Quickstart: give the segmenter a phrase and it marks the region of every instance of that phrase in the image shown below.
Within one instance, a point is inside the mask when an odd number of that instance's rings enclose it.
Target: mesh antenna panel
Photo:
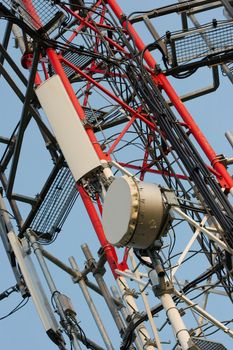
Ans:
[[[19,0],[17,1],[3,0],[3,4],[16,16],[32,28],[32,29],[37,30],[43,27],[46,31],[51,32],[54,30],[65,20],[66,16],[52,1],[48,0],[31,0],[32,5],[30,9],[31,14],[30,15],[29,10],[23,2]],[[36,15],[32,15],[33,12]]]
[[[122,112],[121,108],[115,108],[117,107],[112,108],[109,112],[105,112],[98,110],[94,110],[90,108],[86,107],[83,107],[88,122],[97,128],[100,127],[103,129],[106,129],[112,126],[120,124],[126,121],[127,121],[127,117],[125,113]]]
[[[66,51],[63,53],[63,57],[75,66],[76,66],[81,69],[83,69],[87,67],[93,60],[94,59],[86,55],[79,53],[81,54],[74,52]],[[66,74],[71,81],[74,77],[76,81],[76,78],[77,74],[74,69],[73,69],[64,63],[62,61],[62,65]]]
[[[211,55],[225,52],[233,49],[233,21],[223,21],[221,22],[214,22],[199,29],[191,30],[186,32],[178,33],[172,33],[168,32],[167,37],[165,40],[167,51],[168,61],[169,65],[173,67],[187,63],[191,61],[196,61]]]
[[[198,350],[228,350],[222,344],[207,340],[196,337],[192,337],[192,340],[195,345],[196,345]]]
[[[77,191],[75,187],[75,182],[71,174],[70,170],[66,167],[62,167],[58,172],[52,184],[36,214],[30,226],[32,230],[36,232],[40,238],[46,241],[52,240],[56,234],[60,231],[70,211],[71,210],[78,195]]]

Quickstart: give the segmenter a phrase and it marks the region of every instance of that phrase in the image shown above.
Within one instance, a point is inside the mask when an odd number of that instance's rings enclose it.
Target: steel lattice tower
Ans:
[[[60,349],[172,349],[177,350],[228,349],[233,337],[231,309],[233,288],[232,280],[233,216],[232,200],[233,190],[232,168],[233,158],[215,151],[199,124],[199,119],[189,112],[197,102],[203,103],[202,118],[208,118],[209,135],[213,142],[223,135],[212,135],[210,95],[219,100],[219,113],[228,114],[219,93],[222,84],[233,83],[233,10],[231,1],[213,1],[201,0],[149,3],[154,7],[146,11],[143,4],[126,4],[122,1],[108,0],[89,1],[5,0],[0,3],[1,22],[0,67],[1,90],[7,97],[1,102],[2,117],[0,175],[1,184],[0,203],[0,232],[3,245],[14,280],[13,287],[1,286],[0,300],[7,298],[8,306],[14,291],[22,301],[6,318],[32,300],[43,327],[54,346]],[[225,135],[233,148],[233,135],[229,130]],[[28,328],[26,324],[22,344],[27,342]],[[202,86],[207,77],[213,81]],[[126,14],[122,8],[131,8]]]

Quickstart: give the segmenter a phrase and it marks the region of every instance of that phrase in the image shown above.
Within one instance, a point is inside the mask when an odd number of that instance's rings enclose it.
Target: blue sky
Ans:
[[[223,77],[220,71],[221,83],[217,91],[207,96],[186,103],[189,110],[207,138],[218,154],[223,154],[232,157],[232,149],[224,136],[225,131],[233,129],[231,84],[227,77]],[[0,329],[1,344],[3,348],[29,350],[56,349],[44,332],[31,300],[23,309],[1,322]],[[52,166],[50,157],[47,152],[34,122],[32,122],[27,130],[15,186],[15,191],[34,195],[39,192]],[[83,256],[80,246],[84,241],[88,243],[96,256],[98,244],[86,213],[79,199],[67,221],[58,240],[50,247],[50,251],[68,264],[68,256],[75,256],[81,268],[83,268]],[[96,328],[88,312],[78,286],[73,284],[70,278],[53,266],[49,265],[58,289],[70,297],[76,309],[82,327],[90,338],[98,339]],[[1,77],[0,79],[1,89],[0,100],[1,106],[0,123],[0,135],[6,136],[10,135],[21,113],[21,106],[14,94]],[[211,72],[208,67],[197,72],[195,76],[187,80],[178,81],[174,79],[170,79],[180,95],[211,84]],[[1,243],[0,246],[0,261],[1,267],[0,292],[16,284],[14,278]],[[171,3],[170,1],[158,1],[146,0],[142,3],[141,1],[124,1],[119,1],[127,14],[136,11],[151,9],[155,6],[159,7]],[[119,344],[119,338],[109,313],[100,297],[94,296],[98,308],[105,311],[101,313],[107,324],[107,328],[114,344]],[[1,302],[0,317],[8,313],[21,300],[19,294],[15,293]],[[177,30],[177,16],[173,16],[168,20],[156,20],[156,27],[162,36],[166,30]],[[20,53],[14,47],[14,41],[11,37],[9,52],[19,65]],[[217,309],[222,309],[222,314],[227,313],[227,303],[216,297]],[[138,26],[141,36],[149,43],[150,37],[143,27]],[[224,341],[229,350],[232,341],[225,337]],[[107,280],[109,286],[114,282],[109,273]],[[210,306],[214,310],[216,306],[213,299]],[[213,18],[203,18],[203,22],[207,22]],[[199,268],[198,263],[193,267],[194,271]],[[0,19],[0,29],[4,28]],[[225,319],[220,312],[219,317]],[[222,339],[220,333],[216,337]],[[0,145],[1,153],[4,148]],[[41,278],[45,286],[43,275]]]

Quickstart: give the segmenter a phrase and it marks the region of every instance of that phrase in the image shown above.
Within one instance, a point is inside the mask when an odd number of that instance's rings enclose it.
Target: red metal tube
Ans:
[[[42,27],[42,23],[40,18],[37,13],[33,4],[32,0],[23,0],[23,5],[24,3],[25,8],[30,15],[32,17],[30,18],[33,25],[36,29],[40,29],[38,28]]]
[[[63,58],[60,59],[66,64],[66,65],[70,67],[75,71],[84,77],[85,77],[86,80],[90,82],[115,101],[123,107],[133,115],[131,116],[134,116],[140,119],[144,122],[153,130],[157,129],[156,128],[155,124],[154,124],[147,119],[142,115],[129,106],[128,105],[128,104],[123,101],[113,94],[108,90],[100,84],[94,80],[94,79],[84,72],[79,68],[67,60]]]
[[[102,204],[100,198],[98,194],[96,194],[96,200],[99,211],[101,216],[102,216],[103,210]]]
[[[163,73],[159,73],[156,77],[154,74],[155,83],[159,82],[166,93],[170,99],[172,103],[188,126],[193,135],[206,155],[210,161],[215,170],[221,175],[218,180],[222,187],[225,187],[229,189],[233,188],[233,180],[228,172],[222,163],[218,159],[217,155],[196,123],[178,96],[165,75]],[[132,24],[125,20],[124,14],[122,10],[115,0],[106,1],[122,24],[123,28],[127,28],[128,31],[134,39],[135,44],[140,52],[145,49],[145,45],[138,34],[133,27]],[[149,51],[145,51],[144,57],[149,67],[153,69],[156,67],[157,63],[152,56]]]
[[[85,26],[86,26],[95,32],[95,33],[100,34],[96,27],[89,21],[80,16],[75,12],[70,9],[66,6],[63,5],[62,7],[74,17],[78,19],[80,22],[85,24]],[[113,40],[104,35],[103,34],[103,38],[107,41],[118,50],[123,53],[128,54],[122,47]]]
[[[77,184],[77,188],[79,192],[96,233],[99,240],[104,250],[108,262],[113,274],[116,279],[117,275],[115,271],[118,267],[118,259],[114,247],[110,245],[106,239],[103,229],[101,221],[97,213],[94,205],[91,199],[82,186]],[[70,83],[65,73],[57,55],[51,48],[47,49],[47,54],[54,68],[55,72],[59,75],[74,106],[81,120],[83,120],[85,117],[84,111],[79,103]],[[93,131],[87,129],[88,135],[92,142],[95,148],[100,159],[106,159],[106,157],[103,153],[97,140],[96,139]]]
[[[118,260],[114,247],[110,244],[108,242],[105,236],[103,229],[102,224],[99,217],[97,213],[94,205],[91,199],[82,186],[77,184],[77,188],[88,213],[90,219],[95,230],[100,243],[103,248],[106,255],[107,260],[109,264],[113,274],[116,279],[117,275],[114,269],[118,269]]]
[[[82,186],[77,184],[77,189],[79,192],[87,211],[100,243],[103,248],[108,262],[112,271],[114,277],[117,278],[118,276],[115,271],[118,267],[118,259],[114,247],[108,243],[105,236],[102,225],[101,221],[98,215],[94,205],[91,199]],[[65,73],[58,56],[56,52],[51,48],[47,48],[47,54],[49,59],[56,73],[60,77],[74,107],[78,115],[81,120],[85,120],[85,114],[83,109],[80,104],[68,79]],[[87,127],[86,131],[91,141],[96,152],[100,159],[110,160],[110,157],[107,157],[103,152],[98,142],[92,129],[88,128]],[[32,16],[36,16],[35,17],[37,21],[39,18],[35,10],[31,0],[25,0],[25,5]],[[124,268],[127,268],[126,263]]]
[[[119,135],[108,151],[107,155],[108,154],[110,155],[118,144],[128,130],[135,120],[136,118],[135,116],[130,119],[130,120]]]
[[[149,173],[163,175],[178,178],[184,180],[188,180],[188,177],[184,175],[180,174],[168,173],[170,172],[158,170],[149,168],[149,166],[145,167],[143,167],[136,165],[131,164],[122,162],[119,162],[117,163],[123,167],[140,171],[141,172],[147,172]]]
[[[75,37],[79,34],[80,30],[85,26],[85,23],[81,23],[74,31],[74,32],[67,41],[69,43],[73,41]],[[98,7],[102,2],[101,0],[99,1],[93,6],[92,10],[94,11],[94,10],[98,8]],[[92,12],[92,11],[90,12],[89,12],[86,18],[86,20],[89,20],[91,18]]]
[[[141,170],[140,179],[140,181],[144,181],[145,174],[146,172],[145,170],[148,166],[147,162],[148,160],[149,155],[148,146],[149,148],[150,144],[148,144],[145,151],[144,156],[143,162]]]

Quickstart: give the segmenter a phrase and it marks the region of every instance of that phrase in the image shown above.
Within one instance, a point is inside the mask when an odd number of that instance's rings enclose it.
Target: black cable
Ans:
[[[214,331],[210,333],[205,334],[207,333],[205,333],[206,331],[207,330],[211,328],[216,327],[213,323],[212,325],[210,325],[204,328],[203,332],[205,337],[208,337],[218,332],[219,330],[220,332],[220,328],[218,328]],[[233,320],[229,320],[227,321],[221,321],[221,323],[225,324],[223,325],[228,325],[228,324],[233,322]]]
[[[140,81],[136,72],[131,71],[131,79],[137,88],[141,95],[148,105],[150,109],[154,112],[160,125],[165,132],[173,147],[175,149],[194,182],[202,195],[207,205],[210,209],[221,225],[225,230],[225,236],[228,244],[233,246],[233,234],[232,224],[233,220],[228,219],[233,215],[232,207],[220,188],[216,181],[210,173],[199,154],[182,128],[176,121],[176,117],[175,116],[165,103],[158,89],[148,74],[144,74]],[[224,212],[222,209],[223,206]]]
[[[69,317],[69,320],[78,328],[79,334],[79,340],[89,349],[95,350],[96,348],[93,346],[92,345],[88,340],[85,333],[82,328],[79,324],[75,318],[71,317]]]
[[[9,148],[15,133],[17,130],[19,126],[20,122],[18,122],[10,137],[6,148],[4,152],[0,161],[0,165],[1,164],[7,152],[7,151]]]
[[[132,320],[126,330],[122,344],[120,350],[127,350],[133,340],[133,333],[137,326],[148,319],[148,315],[144,314],[138,321],[134,323]],[[216,270],[217,270],[223,267],[221,265],[217,266],[216,266],[202,274],[182,288],[180,292],[185,294],[192,288],[199,283],[205,280],[216,272]],[[159,305],[152,309],[151,312],[153,316],[162,310],[163,308],[162,304],[159,304]],[[140,261],[144,264],[148,266],[148,263],[143,260],[140,256],[137,250],[135,254],[135,255],[140,257]],[[174,296],[173,301],[178,303],[180,300],[178,297]]]
[[[56,290],[52,293],[51,298],[51,303],[53,307],[54,310],[58,309],[57,308],[54,302],[54,298],[56,294],[62,294],[57,290]]]
[[[183,252],[184,251],[177,253],[171,256],[166,260],[165,259],[164,264],[167,264],[169,259],[170,260],[171,260],[178,256],[180,256]],[[189,250],[189,253],[200,254],[198,253],[203,254],[205,254],[208,253],[202,250],[197,251],[199,250]]]
[[[152,263],[150,263],[142,258],[140,254],[140,250],[135,248],[134,247],[134,252],[139,261],[144,265],[151,269],[153,269],[153,267]]]
[[[141,59],[141,67],[144,71],[143,62],[144,55],[147,50],[150,51],[155,50],[153,49],[158,49],[162,55],[162,58],[165,68],[168,69],[167,60],[167,58],[163,50],[160,45],[156,42],[149,44],[146,46],[145,47],[142,51],[140,55]]]
[[[141,53],[141,68],[144,69],[143,66],[143,59],[144,55],[147,50],[151,51],[155,49],[158,49],[162,55],[162,59],[166,70],[170,70],[169,69],[167,61],[167,58],[163,50],[160,45],[156,42],[154,43],[152,43],[146,46]],[[171,74],[174,78],[181,79],[185,79],[189,77],[195,73],[199,67],[194,67],[196,68],[191,69],[186,72],[180,73],[178,74],[177,72],[176,74],[171,72]]]
[[[190,289],[194,287],[198,284],[204,281],[210,277],[214,274],[219,270],[222,269],[222,265],[219,264],[219,265],[214,266],[212,269],[208,270],[202,274],[192,281],[188,283],[184,286],[180,292],[185,293],[187,293]]]
[[[19,290],[18,285],[14,285],[16,286],[11,287],[4,291],[5,292],[0,293],[0,300],[2,300],[8,297],[14,292],[18,292]]]
[[[171,228],[168,232],[169,237],[170,239],[170,243],[167,257],[168,257],[167,261],[169,262],[171,268],[171,258],[170,258],[173,251],[175,247],[176,241],[176,235],[173,227],[171,227]],[[173,235],[173,239],[172,239],[170,231],[172,231]],[[165,265],[165,262],[164,263]]]
[[[134,321],[131,321],[128,326],[126,330],[122,344],[120,348],[120,350],[128,350],[128,349],[131,344],[133,340],[133,333],[136,328],[143,322],[147,320],[148,320],[148,316],[145,312],[144,314],[139,320],[134,323]],[[163,310],[163,308],[162,304],[160,304],[155,307],[151,309],[151,312],[152,316],[156,315],[158,313]]]
[[[72,335],[70,335],[70,350],[73,350],[73,346],[72,339],[71,340]]]
[[[0,211],[6,212],[10,217],[12,219],[16,220],[16,217],[11,213],[7,210],[5,209],[0,208]]]
[[[219,281],[216,281],[218,282],[212,285],[208,285],[198,286],[194,288],[188,292],[186,294],[194,291],[199,289],[203,289],[202,292],[201,292],[193,297],[189,299],[192,301],[196,299],[207,292],[208,294],[208,291],[216,287],[219,283]]]
[[[20,301],[20,302],[14,309],[4,316],[0,317],[0,321],[5,319],[21,309],[22,308],[28,303],[29,299],[29,297],[26,297],[26,298]]]
[[[197,71],[199,67],[195,67],[197,68],[190,69],[189,71],[182,73],[171,73],[172,76],[177,79],[185,79],[191,76]]]
[[[104,19],[107,24],[109,24],[115,31],[115,25],[109,18],[105,16],[100,12],[97,11],[97,9],[95,9],[84,6],[84,4],[82,5],[77,5],[76,4],[77,8],[82,9],[84,14],[85,14],[86,11],[90,11],[100,17]],[[59,3],[60,7],[65,11],[69,13],[69,10],[65,6],[70,4],[66,2]],[[108,51],[108,47],[109,49],[111,45],[110,43],[109,46],[105,46],[107,51]],[[91,25],[95,26],[95,25],[94,21],[92,21]],[[103,34],[99,33],[100,35],[100,40]],[[106,45],[102,40],[101,43],[102,44]],[[119,44],[119,37],[117,41]],[[97,29],[99,28],[97,27],[96,27]],[[70,46],[70,41],[69,44]],[[103,52],[102,53],[103,55]]]

